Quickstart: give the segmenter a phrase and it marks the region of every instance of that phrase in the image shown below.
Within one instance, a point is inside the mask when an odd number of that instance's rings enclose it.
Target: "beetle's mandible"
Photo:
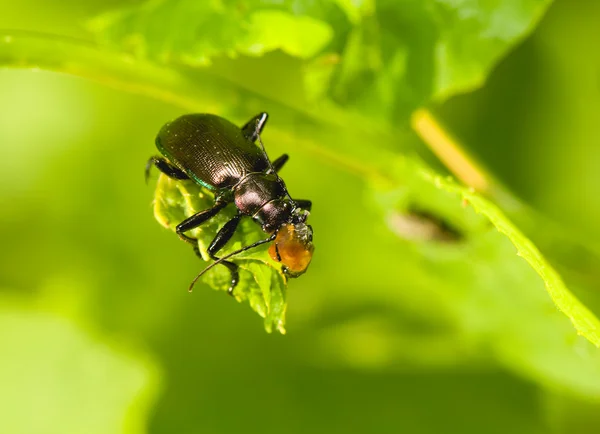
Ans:
[[[237,214],[219,230],[208,248],[208,254],[215,262],[198,274],[190,286],[190,290],[201,275],[217,264],[222,264],[228,268],[231,274],[229,293],[233,292],[239,280],[238,265],[228,259],[242,252],[272,241],[269,253],[273,260],[281,262],[283,271],[290,277],[296,277],[305,272],[311,260],[314,249],[312,227],[306,223],[311,207],[311,201],[292,199],[283,180],[277,174],[289,158],[285,153],[271,163],[259,136],[269,116],[263,112],[254,117],[241,128],[221,117],[210,114],[190,114],[182,116],[163,126],[156,138],[156,145],[162,156],[152,156],[147,163],[145,173],[147,180],[152,165],[171,178],[182,180],[190,179],[213,192],[216,199],[212,207],[194,214],[177,225],[176,231],[181,239],[193,245],[195,252],[199,255],[197,240],[185,234],[215,216],[229,204],[234,203],[237,208]],[[259,224],[268,237],[219,258],[217,254],[233,236],[242,218],[249,218]]]

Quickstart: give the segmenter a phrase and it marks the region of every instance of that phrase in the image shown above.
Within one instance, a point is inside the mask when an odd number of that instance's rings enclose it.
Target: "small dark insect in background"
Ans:
[[[411,241],[430,241],[446,243],[452,243],[461,241],[464,237],[463,233],[446,221],[430,212],[417,209],[410,209],[403,213],[398,212],[391,215],[388,219],[388,225],[397,235],[404,239]]]

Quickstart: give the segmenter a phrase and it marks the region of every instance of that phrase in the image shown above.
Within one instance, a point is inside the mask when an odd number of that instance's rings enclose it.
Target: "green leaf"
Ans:
[[[434,61],[434,69],[432,95],[438,100],[447,98],[458,92],[471,90],[482,85],[490,70],[508,49],[523,39],[536,25],[552,0],[507,0],[492,2],[482,2],[471,0],[433,0],[430,15],[438,33],[433,49]]]
[[[533,243],[529,240],[507,219],[499,208],[470,189],[459,185],[448,177],[441,177],[420,163],[403,158],[397,160],[394,171],[401,188],[387,191],[385,197],[393,202],[383,199],[382,208],[395,213],[400,210],[405,213],[411,210],[441,211],[455,218],[460,218],[461,231],[476,228],[481,233],[465,234],[472,243],[474,238],[488,232],[484,223],[487,220],[505,237],[515,246],[515,258],[498,258],[506,263],[525,260],[544,282],[550,296],[560,311],[567,315],[580,335],[584,336],[595,345],[600,347],[600,322],[566,287],[559,275],[545,259]],[[471,217],[474,221],[468,222],[457,207],[459,203],[464,208],[471,207],[486,219]],[[445,192],[449,194],[436,193],[431,187],[440,192]],[[449,201],[455,205],[445,205]]]
[[[195,66],[208,64],[213,57],[258,56],[279,49],[293,57],[306,60],[304,78],[306,100],[325,99],[378,119],[384,117],[396,123],[398,118],[405,120],[414,109],[431,101],[441,101],[457,93],[468,91],[480,86],[500,58],[532,31],[552,0],[510,0],[486,2],[471,0],[379,0],[321,2],[303,1],[262,2],[250,0],[242,2],[200,2],[193,0],[151,0],[139,5],[104,14],[91,22],[91,27],[104,44],[164,62],[182,63]]]
[[[476,346],[483,345],[491,349],[500,361],[527,376],[589,396],[600,396],[600,352],[590,344],[600,347],[600,322],[567,288],[557,273],[532,243],[513,225],[495,205],[467,188],[458,185],[450,178],[439,176],[417,161],[399,157],[390,167],[393,183],[374,183],[376,201],[389,228],[405,241],[402,277],[416,283],[425,284],[437,300],[445,300],[459,336],[469,336]]]
[[[89,22],[91,29],[98,33],[105,43],[119,46],[139,56],[187,64],[196,66],[208,64],[214,56],[234,57],[240,54],[258,56],[279,49],[292,56],[303,58],[311,57],[325,46],[332,37],[332,29],[328,24],[308,16],[291,14],[289,7],[283,9],[265,9],[263,2],[255,1],[241,7],[235,2],[228,1],[220,2],[188,0],[151,0],[141,5],[106,13]]]
[[[320,51],[323,47],[332,38],[332,30],[329,25],[313,18],[305,16],[295,16],[286,12],[274,10],[255,11],[250,17],[250,24],[246,40],[238,46],[238,51],[244,54],[261,55],[265,53],[279,49],[292,56],[302,58],[310,58]]]
[[[240,279],[233,295],[239,301],[247,301],[252,309],[264,318],[265,329],[270,333],[274,328],[285,335],[285,319],[286,303],[285,298],[286,278],[282,271],[281,264],[272,260],[267,252],[269,244],[238,254],[233,261],[240,266]],[[214,195],[206,189],[191,181],[176,181],[160,173],[156,189],[154,204],[154,214],[159,223],[165,227],[175,231],[177,225],[186,218],[198,212],[209,208],[214,205]],[[235,205],[230,205],[203,225],[186,233],[190,236],[197,239],[200,252],[205,261],[212,261],[207,252],[208,247],[221,227],[236,214]],[[223,256],[251,243],[265,238],[265,234],[255,222],[250,219],[243,219],[233,237],[219,254]],[[227,291],[230,285],[231,277],[227,268],[223,266],[215,266],[202,277],[203,281],[216,290]],[[202,266],[209,266],[209,262]]]
[[[145,432],[149,408],[156,396],[158,373],[154,364],[139,355],[125,354],[119,349],[85,332],[65,318],[6,304],[0,309],[0,347],[4,348],[0,363],[0,381],[2,392],[0,396],[0,426],[3,432],[40,434],[61,432],[98,434],[109,433],[141,434]]]
[[[407,116],[412,110],[433,100],[441,101],[455,94],[471,90],[482,85],[485,79],[500,58],[533,29],[546,9],[551,4],[551,0],[508,0],[496,2],[481,2],[470,0],[458,0],[402,1],[384,0],[377,2],[375,11],[366,8],[348,34],[346,44],[336,47],[340,58],[339,75],[332,80],[331,97],[337,102],[354,106],[360,111],[371,115],[378,114],[393,119]]]

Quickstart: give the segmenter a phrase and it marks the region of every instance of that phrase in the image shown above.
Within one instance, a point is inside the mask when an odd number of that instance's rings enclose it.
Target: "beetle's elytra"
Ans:
[[[277,174],[289,158],[285,153],[271,163],[259,137],[268,119],[267,113],[259,113],[241,128],[221,117],[210,114],[190,114],[182,116],[163,126],[156,137],[156,145],[162,156],[151,156],[146,166],[146,180],[153,164],[165,175],[175,179],[190,179],[214,192],[216,200],[211,208],[198,212],[177,225],[176,231],[181,239],[193,245],[198,255],[197,240],[184,233],[197,227],[216,215],[231,202],[237,207],[237,214],[218,231],[208,249],[208,255],[216,261],[200,273],[190,285],[190,290],[201,275],[216,264],[222,264],[228,268],[231,274],[231,285],[228,292],[232,293],[239,280],[238,266],[228,259],[242,252],[266,243],[273,242],[269,250],[270,256],[275,260],[282,263],[284,272],[291,277],[296,277],[305,272],[311,260],[314,249],[312,238],[312,227],[305,223],[311,208],[311,201],[292,199],[282,178]],[[259,224],[268,237],[220,258],[216,256],[234,234],[242,218],[250,218]]]

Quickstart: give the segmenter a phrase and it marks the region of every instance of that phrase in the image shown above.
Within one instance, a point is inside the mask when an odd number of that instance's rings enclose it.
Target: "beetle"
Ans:
[[[145,174],[147,182],[152,165],[169,177],[179,180],[191,180],[213,192],[215,196],[215,204],[210,208],[199,212],[184,220],[176,226],[176,232],[181,239],[193,245],[195,253],[200,256],[197,240],[184,233],[198,227],[216,215],[228,205],[234,204],[238,212],[218,231],[207,250],[214,262],[197,275],[190,285],[190,291],[196,282],[204,273],[217,264],[222,264],[230,270],[231,284],[228,291],[231,295],[239,281],[238,265],[229,260],[233,256],[266,243],[273,242],[268,251],[272,259],[281,263],[283,272],[290,277],[297,277],[305,272],[309,265],[314,251],[312,227],[306,223],[312,204],[309,200],[292,199],[283,180],[277,173],[289,159],[286,153],[271,162],[266,153],[260,135],[268,119],[268,113],[261,112],[240,128],[225,118],[212,114],[186,114],[164,125],[157,135],[155,143],[162,156],[151,156],[146,165]],[[241,248],[223,257],[216,256],[234,234],[242,218],[252,218],[269,237]]]

